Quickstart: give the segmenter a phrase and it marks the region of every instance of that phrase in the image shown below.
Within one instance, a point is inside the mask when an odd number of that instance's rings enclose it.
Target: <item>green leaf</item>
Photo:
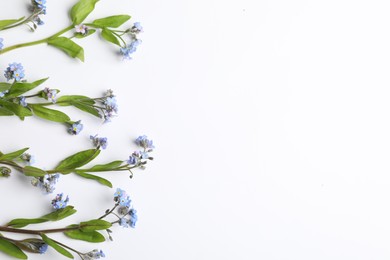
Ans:
[[[45,174],[49,174],[47,172],[41,169],[31,166],[25,166],[23,170],[24,175],[34,177],[41,177],[47,175]]]
[[[106,179],[103,178],[99,176],[94,175],[79,171],[76,171],[75,173],[80,176],[84,178],[91,179],[95,180],[102,184],[111,188],[113,187],[111,182]]]
[[[0,82],[0,92],[2,92],[10,89],[12,85],[12,84],[4,82]]]
[[[64,113],[60,111],[47,108],[43,106],[39,105],[30,105],[35,115],[44,119],[56,122],[64,123],[70,121],[70,118]]]
[[[7,98],[12,98],[17,97],[37,87],[46,81],[49,78],[44,78],[31,83],[19,82],[17,82],[14,84],[12,86],[9,90],[9,92],[4,96]]]
[[[87,37],[91,35],[97,31],[94,29],[89,29],[86,34],[75,33],[74,35],[76,39],[77,37],[78,39]]]
[[[58,98],[56,104],[62,106],[70,106],[74,104],[75,103],[80,103],[92,105],[96,102],[92,99],[86,96],[78,95],[65,95]]]
[[[0,160],[12,160],[20,156],[26,151],[30,148],[24,148],[22,149],[21,149],[11,153],[1,155],[0,158]]]
[[[123,164],[123,161],[117,160],[119,161],[114,161],[109,163],[100,165],[96,165],[89,169],[85,170],[87,172],[92,172],[105,171],[109,171],[117,168]]]
[[[100,151],[99,149],[91,149],[83,151],[82,151],[68,157],[62,161],[60,163],[56,168],[56,170],[62,171],[63,170],[73,170],[86,164],[91,161],[97,156],[99,155]]]
[[[116,28],[120,26],[130,19],[132,17],[128,15],[114,15],[116,16],[111,16],[95,20],[95,21],[92,23],[98,27],[109,27]]]
[[[48,221],[48,220],[41,218],[30,219],[26,219],[18,218],[20,219],[15,219],[11,221],[7,224],[7,226],[11,226],[15,228],[21,228],[26,226],[30,224],[38,224],[43,223]]]
[[[72,215],[77,212],[74,208],[73,206],[67,206],[67,207],[60,209],[45,215],[39,218],[28,219],[18,218],[20,219],[15,219],[11,221],[7,224],[7,226],[11,226],[15,228],[21,228],[26,226],[30,224],[36,224],[43,223],[49,221],[58,221]]]
[[[77,230],[73,230],[64,232],[64,234],[70,238],[90,242],[97,243],[106,241],[105,240],[105,238],[102,234],[97,231],[82,231],[78,229]],[[67,227],[77,227],[80,225],[71,225]]]
[[[4,20],[0,20],[0,29],[2,29],[9,26],[14,24],[24,19],[26,17],[22,17],[18,19],[10,19]]]
[[[60,209],[48,214],[41,217],[49,221],[58,221],[63,219],[77,212],[77,210],[75,210],[73,206],[67,206],[64,208]]]
[[[74,25],[78,25],[82,23],[89,14],[94,10],[95,6],[95,4],[100,0],[81,0],[73,6],[70,13],[71,18],[72,22]]]
[[[44,234],[42,232],[41,236],[45,243],[54,249],[59,253],[67,257],[72,259],[74,258],[72,254],[67,250],[58,244],[54,241],[52,240]]]
[[[2,251],[7,254],[13,257],[20,259],[27,259],[27,255],[18,247],[14,244],[10,242],[5,239],[0,237],[0,251]]]
[[[113,32],[108,29],[104,28],[103,28],[101,32],[101,36],[107,41],[117,45],[120,46],[121,46],[119,41],[117,37],[113,34]]]
[[[74,102],[73,106],[77,108],[82,111],[89,113],[95,116],[100,118],[102,117],[98,110],[96,108],[86,105],[82,103]]]
[[[98,230],[105,230],[111,227],[113,225],[109,222],[101,219],[95,219],[85,222],[81,222],[80,225],[81,228],[79,229],[82,231],[88,232]]]
[[[18,104],[14,103],[4,100],[0,99],[0,105],[4,108],[12,112],[16,115],[22,120],[27,116],[31,116],[33,115],[31,111],[28,109]]]
[[[60,49],[66,53],[71,57],[81,59],[79,60],[84,61],[84,52],[83,48],[71,40],[65,37],[58,37],[48,40],[48,44]]]
[[[0,108],[0,116],[11,116],[15,114],[11,111],[5,108],[1,107]]]

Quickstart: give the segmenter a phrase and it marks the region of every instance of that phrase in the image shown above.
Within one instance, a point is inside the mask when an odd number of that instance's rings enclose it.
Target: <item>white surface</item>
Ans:
[[[101,0],[92,18],[127,12],[144,25],[143,43],[131,62],[121,62],[114,54],[115,48],[93,37],[79,42],[86,50],[85,64],[70,59],[56,50],[42,46],[29,48],[4,55],[0,59],[0,67],[5,68],[10,61],[23,62],[29,80],[51,76],[46,86],[59,88],[66,94],[76,93],[97,96],[107,88],[115,89],[120,105],[120,116],[106,126],[71,109],[72,117],[82,119],[87,128],[77,137],[65,135],[63,127],[36,119],[28,119],[23,123],[16,119],[0,118],[1,150],[5,151],[30,146],[40,166],[53,167],[61,158],[89,146],[88,134],[98,133],[109,138],[109,149],[102,152],[101,161],[127,157],[134,148],[130,141],[144,132],[156,142],[155,160],[145,172],[138,172],[132,181],[125,174],[112,177],[115,186],[124,188],[131,194],[139,213],[139,221],[136,230],[115,229],[115,241],[96,245],[69,241],[77,248],[89,249],[102,248],[110,259],[162,260],[263,259],[271,260],[372,259],[381,260],[390,258],[390,213],[388,206],[390,180],[388,158],[390,154],[389,89],[390,49],[388,1],[315,0],[231,1],[214,0],[188,1],[139,1]],[[1,223],[15,217],[37,216],[45,212],[51,197],[44,197],[23,178],[16,176],[0,182]],[[68,221],[73,222],[97,216],[109,206],[113,190],[67,175],[59,184],[57,190],[71,195],[71,203],[81,212]],[[45,36],[67,25],[65,11],[76,1],[49,1],[45,25],[33,35],[22,29],[0,34],[10,42],[18,42]],[[24,3],[6,1],[1,8],[2,17],[22,16]],[[45,259],[61,259],[52,249]]]

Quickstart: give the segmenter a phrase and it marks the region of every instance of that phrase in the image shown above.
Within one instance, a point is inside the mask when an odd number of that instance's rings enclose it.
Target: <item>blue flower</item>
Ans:
[[[92,141],[95,147],[101,147],[102,149],[106,149],[108,144],[107,139],[106,137],[97,137],[97,135],[93,136],[91,134],[90,138]]]
[[[9,64],[9,66],[5,71],[4,75],[8,81],[12,79],[14,79],[17,81],[19,81],[25,76],[23,67],[21,63],[11,63],[13,64]]]
[[[127,162],[127,164],[131,165],[135,165],[137,164],[139,160],[139,156],[136,156],[138,155],[133,153],[130,157],[129,155],[129,160],[125,161]]]
[[[136,210],[132,208],[133,209],[130,209],[129,213],[128,213],[130,217],[129,222],[130,227],[135,228],[136,223],[138,219],[137,212]]]
[[[0,50],[4,47],[3,40],[5,39],[1,38],[0,39]]]
[[[24,107],[28,106],[27,105],[26,98],[23,96],[21,96],[19,100],[19,104],[23,106]]]
[[[68,132],[73,135],[77,135],[78,134],[82,131],[83,127],[83,125],[82,125],[80,120],[76,122],[75,122],[68,128]]]
[[[94,250],[85,254],[82,254],[82,259],[88,260],[99,259],[101,258],[99,257],[105,257],[105,255],[102,250],[94,249]]]
[[[76,34],[77,33],[81,35],[87,35],[88,33],[88,27],[83,24],[79,24],[81,25],[77,25],[73,26],[75,27]]]
[[[39,254],[43,254],[47,251],[48,247],[48,244],[44,243],[39,247],[38,246]]]
[[[141,22],[136,22],[132,25],[134,26],[130,29],[131,32],[137,34],[143,32],[143,28],[140,23]]]
[[[103,101],[104,106],[105,106],[103,110],[103,116],[105,120],[105,122],[110,122],[112,117],[118,113],[118,105],[115,97],[113,96],[107,96]]]
[[[130,207],[131,200],[130,199],[127,195],[125,191],[118,188],[114,194],[114,201],[118,203],[121,207]]]
[[[51,89],[46,87],[43,91],[44,97],[45,98],[53,103],[56,103],[57,94],[57,90],[55,89]]]
[[[135,141],[136,144],[144,148],[145,149],[151,149],[155,148],[153,144],[153,141],[148,139],[146,135],[142,135],[144,136],[139,136]]]
[[[121,53],[124,59],[132,59],[132,57],[130,55],[136,51],[138,46],[142,43],[142,41],[138,39],[135,39],[129,44],[125,47],[123,47],[120,49],[120,53]]]
[[[58,210],[66,207],[68,202],[69,202],[69,198],[68,195],[64,201],[63,198],[63,193],[59,194],[57,194],[57,196],[53,199],[51,203],[54,209]]]

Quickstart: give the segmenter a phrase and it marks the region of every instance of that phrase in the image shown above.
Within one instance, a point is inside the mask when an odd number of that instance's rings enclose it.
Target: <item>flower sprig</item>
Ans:
[[[41,19],[41,15],[45,15],[46,13],[46,0],[31,0],[31,4],[30,8],[32,14],[27,17],[22,17],[18,19],[10,19],[0,20],[0,31],[2,31],[14,28],[22,25],[26,25],[32,30],[30,31],[35,31],[36,28],[37,30],[38,25],[43,25],[44,23]]]
[[[4,75],[9,82],[0,82],[0,116],[17,116],[23,121],[26,117],[35,116],[51,121],[64,124],[68,127],[68,132],[74,135],[78,134],[83,128],[83,126],[80,121],[72,121],[69,116],[63,112],[53,109],[47,107],[52,106],[72,106],[80,110],[96,117],[104,119],[104,122],[109,122],[118,112],[118,106],[115,95],[112,90],[108,90],[102,97],[92,98],[81,95],[70,95],[58,96],[60,90],[56,89],[45,88],[34,93],[27,95],[26,94],[44,83],[48,78],[41,79],[33,82],[28,82],[24,80],[25,74],[22,64],[18,63],[11,63],[5,71]],[[43,99],[50,102],[31,102],[28,100],[36,100]]]
[[[94,180],[105,186],[112,187],[112,184],[109,180],[94,174],[106,172],[130,172],[129,178],[133,178],[133,169],[139,168],[144,169],[148,161],[154,159],[150,155],[154,148],[153,141],[149,139],[145,136],[141,136],[136,139],[135,143],[143,149],[134,152],[130,155],[128,160],[117,160],[104,164],[98,164],[91,167],[84,167],[100,155],[101,149],[107,148],[107,138],[102,138],[95,136],[91,136],[92,141],[96,148],[78,152],[62,160],[54,169],[46,170],[31,166],[31,155],[26,153],[28,148],[21,149],[13,152],[4,154],[0,152],[0,166],[0,176],[9,177],[11,172],[11,168],[16,170],[27,176],[33,177],[32,181],[32,185],[38,187],[46,193],[50,193],[54,191],[56,183],[61,175],[65,175],[73,173],[83,178]]]
[[[0,55],[19,48],[41,44],[47,44],[61,50],[72,57],[84,61],[84,49],[75,42],[73,38],[79,39],[84,38],[93,34],[100,30],[101,38],[110,43],[117,45],[124,59],[131,59],[130,55],[134,53],[141,42],[138,38],[138,34],[144,31],[139,22],[136,22],[131,26],[123,30],[118,28],[127,22],[131,17],[128,15],[115,15],[97,19],[89,23],[84,23],[84,21],[94,9],[96,4],[100,0],[79,0],[71,9],[70,14],[71,24],[65,28],[50,36],[39,40],[14,45],[3,48],[4,44],[4,40],[0,37]],[[43,0],[33,0],[33,5],[37,11],[32,12],[35,14],[27,21],[33,21],[33,28],[36,28],[36,24],[41,24],[39,14],[46,12],[46,7],[42,7],[46,1]],[[26,24],[25,19],[6,20],[9,24],[3,21],[4,27],[1,26],[2,22],[0,20],[0,29],[7,29],[22,24]],[[69,36],[64,36],[64,34],[73,30],[73,35]]]
[[[114,194],[114,205],[111,209],[107,209],[103,215],[97,218],[63,227],[48,229],[26,229],[25,226],[39,224],[47,222],[55,222],[60,221],[78,212],[73,206],[66,204],[69,200],[68,196],[63,201],[63,194],[58,194],[52,201],[54,211],[37,218],[19,218],[11,220],[6,225],[0,226],[0,232],[7,233],[15,233],[36,236],[20,240],[12,239],[1,234],[0,237],[0,250],[13,257],[20,259],[27,259],[25,252],[44,254],[50,247],[59,253],[69,258],[74,258],[72,252],[78,255],[81,259],[85,260],[98,259],[105,256],[102,250],[95,249],[87,253],[83,253],[59,241],[49,238],[48,234],[57,233],[62,233],[69,238],[94,243],[98,243],[106,241],[106,237],[100,231],[106,231],[109,240],[113,240],[112,235],[112,227],[116,224],[125,228],[130,227],[134,228],[138,219],[137,212],[133,207],[131,199],[124,190],[118,188]],[[109,221],[107,218],[111,215],[115,217],[116,221]]]

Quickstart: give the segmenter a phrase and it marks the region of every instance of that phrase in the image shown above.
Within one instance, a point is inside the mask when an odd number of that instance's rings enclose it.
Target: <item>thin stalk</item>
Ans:
[[[67,231],[76,230],[80,229],[80,226],[75,227],[61,228],[53,229],[39,230],[21,229],[14,228],[10,227],[0,226],[0,231],[13,233],[26,234],[39,235],[42,233],[62,233]]]

